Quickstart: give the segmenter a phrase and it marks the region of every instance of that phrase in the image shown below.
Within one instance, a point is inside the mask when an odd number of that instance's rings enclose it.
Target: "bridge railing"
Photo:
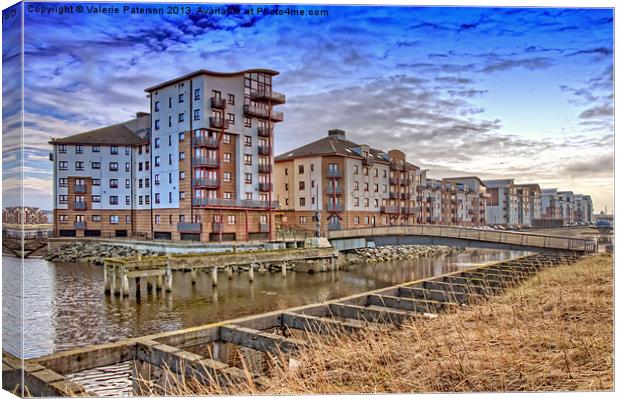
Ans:
[[[514,245],[566,250],[592,252],[596,251],[596,242],[592,240],[539,234],[509,231],[486,230],[452,226],[426,225],[405,225],[401,226],[390,226],[346,229],[329,232],[328,239],[367,237],[398,235],[408,235],[431,236],[472,240]]]

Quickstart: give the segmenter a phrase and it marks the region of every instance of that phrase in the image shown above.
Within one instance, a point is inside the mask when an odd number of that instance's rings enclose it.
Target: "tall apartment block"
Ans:
[[[380,226],[399,224],[414,224],[419,211],[416,205],[416,171],[420,168],[406,161],[404,153],[398,150],[383,151],[350,141],[343,130],[335,129],[329,131],[326,137],[280,155],[275,158],[275,194],[282,210],[281,223],[290,226],[311,230],[316,228],[316,216],[320,217],[321,232],[346,228]]]
[[[593,223],[593,209],[592,200],[589,195],[577,194],[575,196],[575,200],[576,216],[577,222],[584,223]]]
[[[551,188],[547,189],[541,189],[541,218],[547,220],[561,220],[560,211],[560,200],[561,198],[556,188]]]
[[[487,192],[489,196],[486,206],[487,214],[487,223],[493,225],[514,225],[518,224],[518,201],[514,179],[503,179],[499,180],[486,180],[483,182],[487,188]]]
[[[527,225],[531,226],[533,221],[541,218],[541,187],[537,184],[518,184],[520,185],[515,185],[517,198],[517,205],[518,225]]]
[[[465,177],[445,178],[443,179],[455,193],[456,201],[456,212],[455,219],[452,224],[463,226],[478,226],[486,224],[486,208],[488,196],[485,185],[478,177],[472,176]]]
[[[255,69],[232,73],[222,73],[200,70],[146,89],[150,103],[150,114],[139,114],[135,120],[52,141],[54,168],[55,234],[63,236],[141,236],[154,239],[207,241],[269,239],[273,234],[274,209],[278,206],[273,200],[273,136],[275,124],[283,120],[283,113],[274,110],[274,106],[285,103],[285,96],[272,90],[272,78],[279,73],[266,69]]]

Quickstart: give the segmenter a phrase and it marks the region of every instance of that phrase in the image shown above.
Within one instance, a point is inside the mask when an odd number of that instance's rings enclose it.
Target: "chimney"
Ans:
[[[328,135],[329,137],[333,137],[338,140],[344,140],[346,139],[345,135],[346,135],[344,130],[338,129],[332,129],[328,131]]]

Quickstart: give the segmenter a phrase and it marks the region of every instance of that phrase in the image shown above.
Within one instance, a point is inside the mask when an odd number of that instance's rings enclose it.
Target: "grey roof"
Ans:
[[[148,140],[142,138],[133,131],[126,125],[136,120],[132,120],[130,121],[108,126],[66,137],[51,139],[50,144],[70,144],[103,145],[135,145],[148,142]]]
[[[486,187],[491,188],[505,187],[510,185],[514,183],[514,179],[497,179],[495,180],[484,180],[483,182]]]
[[[542,189],[541,191],[542,195],[556,195],[557,193],[557,189],[555,188],[549,188],[545,189]]]
[[[255,68],[253,69],[249,69],[233,72],[222,72],[212,71],[204,69],[197,70],[167,81],[150,87],[145,89],[145,92],[150,92],[169,85],[201,75],[205,75],[221,77],[227,77],[243,75],[249,73],[263,73],[270,76],[276,76],[280,73],[274,70],[259,68]]]

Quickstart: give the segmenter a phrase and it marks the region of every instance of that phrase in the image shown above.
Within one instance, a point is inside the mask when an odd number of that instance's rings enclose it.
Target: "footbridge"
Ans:
[[[539,252],[569,252],[588,253],[597,251],[597,243],[593,240],[529,233],[518,231],[499,231],[450,226],[408,225],[410,226],[390,226],[336,230],[328,232],[328,238],[334,247],[340,250],[356,249],[371,246],[402,245],[444,245],[451,246],[519,250],[523,250]]]

